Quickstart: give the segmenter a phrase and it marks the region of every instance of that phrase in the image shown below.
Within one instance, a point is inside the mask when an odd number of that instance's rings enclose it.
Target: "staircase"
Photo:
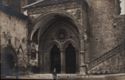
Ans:
[[[106,74],[111,72],[107,72],[103,70],[104,72],[98,72],[99,70],[96,69],[99,68],[99,65],[108,63],[109,61],[114,60],[113,58],[116,57],[116,59],[119,59],[119,57],[122,57],[123,60],[121,62],[123,62],[123,64],[125,66],[124,64],[124,61],[125,61],[124,57],[125,58],[125,42],[122,43],[116,47],[105,53],[105,54],[100,57],[94,60],[88,64],[88,70],[90,70],[88,71],[89,74],[99,74],[102,73],[102,74]],[[100,67],[105,67],[105,65],[100,66]],[[118,66],[121,66],[121,65],[118,65]],[[125,70],[122,71],[125,72]],[[91,71],[93,70],[94,72]],[[96,72],[96,70],[98,71]],[[95,68],[95,71],[94,68]],[[96,67],[98,67],[96,68]],[[117,65],[117,64],[116,64]],[[125,68],[125,67],[124,68]],[[112,72],[111,73],[112,73]]]

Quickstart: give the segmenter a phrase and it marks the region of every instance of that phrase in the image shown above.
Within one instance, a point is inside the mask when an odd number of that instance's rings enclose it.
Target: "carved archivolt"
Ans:
[[[51,49],[52,45],[56,45],[59,47],[57,48],[62,48],[66,47],[67,44],[71,44],[75,47],[78,48],[79,46],[78,47],[79,43],[79,40],[78,42],[79,38],[78,35],[79,37],[79,35],[77,31],[72,27],[73,26],[69,24],[71,23],[60,22],[52,24],[52,27],[51,25],[49,29],[48,27],[48,31],[47,29],[46,32],[42,35],[44,36],[41,36],[40,42],[41,40],[40,45],[42,45],[43,48],[41,48],[48,51],[49,46]]]

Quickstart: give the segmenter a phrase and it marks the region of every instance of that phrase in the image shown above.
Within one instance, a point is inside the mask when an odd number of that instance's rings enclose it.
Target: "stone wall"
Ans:
[[[120,7],[117,3],[116,5],[116,1],[119,1],[117,0],[91,0],[90,3],[88,11],[89,19],[89,30],[90,30],[88,35],[90,44],[90,55],[89,53],[90,61],[91,61],[96,58],[97,58],[107,52],[112,49],[118,45],[118,42],[116,40],[117,38],[116,34],[122,33],[121,32],[122,29],[119,29],[119,30],[113,27],[115,26],[113,26],[114,22],[113,23],[115,16],[118,16],[119,11],[119,7]],[[123,27],[121,26],[120,26],[121,28]],[[117,31],[117,32],[114,31],[118,30]],[[121,37],[123,37],[122,35]]]
[[[120,15],[116,17],[115,18],[113,21],[114,33],[115,41],[114,41],[116,45],[120,44],[125,41],[125,15]]]
[[[92,74],[90,73],[95,74],[101,74],[116,73],[124,73],[125,71],[125,62],[124,64],[125,60],[125,36],[124,38],[125,34],[125,22],[124,24],[125,20],[125,16],[117,16],[113,21],[114,35],[115,39],[114,40],[114,44],[117,45],[116,47],[110,50],[104,54],[100,57],[91,62],[89,66],[88,65],[89,69],[89,73]]]
[[[1,8],[0,6],[0,31],[1,29],[0,34],[0,45],[1,53],[0,51],[1,56],[2,74],[6,75],[10,74],[10,75],[14,74],[11,72],[14,71],[17,67],[21,67],[26,68],[27,64],[27,58],[28,60],[27,55],[27,23],[28,23],[27,19],[24,19],[25,16],[12,10],[12,11],[7,7],[2,6]],[[8,12],[9,11],[11,12]]]

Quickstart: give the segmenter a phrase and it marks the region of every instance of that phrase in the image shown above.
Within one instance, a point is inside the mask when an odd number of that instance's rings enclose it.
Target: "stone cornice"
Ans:
[[[32,5],[30,4],[26,6],[28,7],[24,7],[24,9],[28,9],[35,8],[40,6],[41,7],[52,6],[53,5],[62,4],[70,2],[73,2],[77,0],[45,0],[43,1],[42,1],[36,4]],[[32,2],[32,4],[33,4],[33,3]]]

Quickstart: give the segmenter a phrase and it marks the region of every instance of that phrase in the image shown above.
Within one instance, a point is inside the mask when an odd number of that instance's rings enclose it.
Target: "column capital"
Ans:
[[[84,34],[80,34],[80,38],[81,40],[85,40],[85,42],[88,38],[87,34],[85,32]]]
[[[60,52],[63,53],[64,53],[64,49],[62,48],[60,48]]]
[[[80,54],[85,54],[85,51],[80,51]]]

